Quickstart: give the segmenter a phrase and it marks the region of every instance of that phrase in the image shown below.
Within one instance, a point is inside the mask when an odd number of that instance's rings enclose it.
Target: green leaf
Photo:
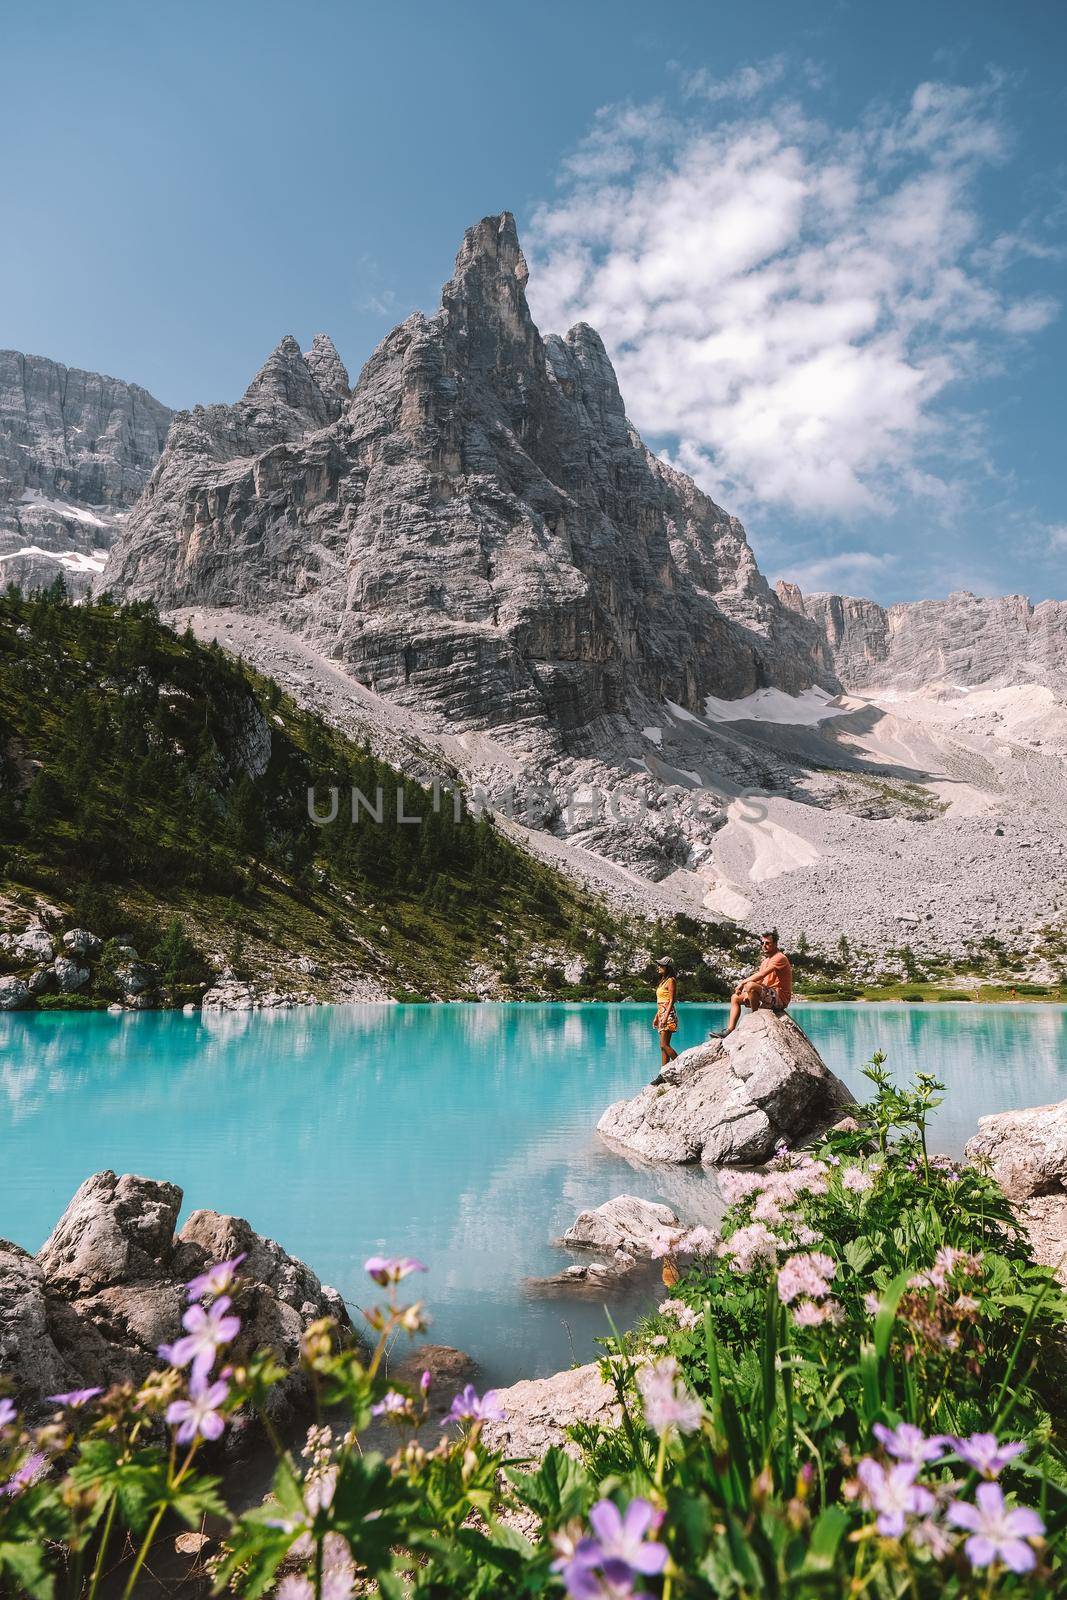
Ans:
[[[190,1526],[195,1527],[207,1516],[218,1516],[226,1518],[228,1514],[227,1508],[219,1493],[219,1479],[205,1476],[192,1476],[185,1479],[177,1490],[171,1492],[169,1503],[174,1512]]]
[[[547,1452],[539,1470],[531,1474],[509,1469],[506,1474],[519,1499],[553,1526],[585,1511],[592,1493],[593,1484],[585,1468],[559,1447],[553,1447]]]
[[[43,1551],[37,1542],[6,1542],[0,1542],[0,1572],[9,1573],[18,1585],[18,1592],[31,1596],[36,1600],[52,1600],[55,1586],[54,1576],[47,1570]]]
[[[875,1257],[875,1252],[870,1243],[867,1239],[861,1237],[849,1241],[845,1246],[844,1251],[845,1260],[851,1269],[857,1274],[862,1273],[869,1264]]]
[[[887,1354],[896,1320],[898,1306],[907,1286],[911,1273],[906,1271],[897,1276],[882,1295],[874,1326],[874,1347],[879,1360],[884,1360]]]
[[[803,1570],[807,1572],[822,1572],[832,1570],[840,1546],[849,1524],[849,1514],[839,1506],[829,1506],[821,1514],[813,1526]]]

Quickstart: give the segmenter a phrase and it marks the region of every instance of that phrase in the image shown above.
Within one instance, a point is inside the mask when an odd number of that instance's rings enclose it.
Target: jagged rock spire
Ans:
[[[246,403],[269,409],[286,408],[306,419],[309,426],[324,426],[333,419],[335,408],[331,408],[301,351],[297,340],[291,335],[286,335],[270,355],[248,387],[243,398]]]
[[[310,348],[303,356],[307,366],[323,394],[340,402],[348,399],[350,392],[349,374],[330,336],[325,333],[316,333]]]
[[[544,349],[529,310],[525,292],[529,271],[519,243],[514,217],[508,212],[485,218],[466,231],[452,278],[443,287],[441,316],[460,349],[465,367],[473,373],[509,375],[513,385],[531,376],[544,376]]]

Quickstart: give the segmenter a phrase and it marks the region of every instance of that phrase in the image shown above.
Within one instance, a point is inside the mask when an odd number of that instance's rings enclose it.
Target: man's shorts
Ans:
[[[764,984],[754,985],[751,991],[759,1000],[762,1008],[778,1011],[782,1011],[779,994],[776,989]]]

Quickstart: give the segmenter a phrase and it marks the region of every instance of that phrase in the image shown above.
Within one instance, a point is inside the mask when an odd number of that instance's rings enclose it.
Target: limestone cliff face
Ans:
[[[938,681],[970,687],[994,681],[1064,680],[1067,687],[1067,602],[1047,600],[1035,605],[1021,594],[987,599],[962,590],[943,600],[926,600],[883,607],[869,600],[831,594],[803,595],[795,584],[779,582],[777,589],[781,602],[818,625],[825,639],[828,661],[846,688],[860,690],[888,687],[912,689]]]
[[[101,569],[123,513],[137,500],[163,447],[172,413],[142,388],[112,378],[67,367],[48,359],[0,350],[0,584],[14,581],[27,588],[51,581],[61,572],[72,589],[84,589]]]
[[[740,524],[648,451],[630,424],[602,340],[585,324],[543,340],[532,320],[525,296],[527,271],[511,216],[505,213],[468,230],[436,315],[414,314],[391,332],[367,363],[352,393],[336,351],[321,337],[304,357],[293,339],[283,340],[240,402],[177,414],[166,449],[108,562],[105,583],[127,595],[153,596],[162,606],[229,606],[267,617],[301,634],[371,687],[453,728],[535,725],[578,742],[644,703],[670,700],[698,710],[705,695],[738,696],[768,684],[799,691],[821,673],[819,628],[780,603],[757,569]]]

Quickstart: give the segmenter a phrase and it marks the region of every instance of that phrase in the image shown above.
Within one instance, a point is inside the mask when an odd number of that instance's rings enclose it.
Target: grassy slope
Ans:
[[[105,936],[129,931],[142,955],[152,956],[163,927],[175,914],[206,959],[200,977],[226,963],[262,983],[329,997],[343,974],[377,976],[389,992],[462,997],[488,978],[506,994],[544,993],[560,998],[645,992],[649,945],[688,943],[694,970],[687,997],[722,992],[722,976],[701,960],[701,946],[730,949],[743,939],[735,930],[623,923],[598,901],[503,839],[488,822],[434,815],[427,793],[287,699],[276,686],[220,651],[162,627],[150,608],[67,604],[57,595],[24,598],[10,591],[0,601],[0,894],[10,911],[44,901],[56,906],[65,927],[77,922]],[[307,817],[307,787],[347,795],[353,783],[370,797],[380,784],[386,794],[386,826],[339,822],[319,829]],[[393,798],[400,784],[406,813],[425,817],[421,826],[397,826]],[[566,962],[584,969],[577,983],[566,983],[561,969]],[[297,971],[298,959],[318,969],[310,975]]]

